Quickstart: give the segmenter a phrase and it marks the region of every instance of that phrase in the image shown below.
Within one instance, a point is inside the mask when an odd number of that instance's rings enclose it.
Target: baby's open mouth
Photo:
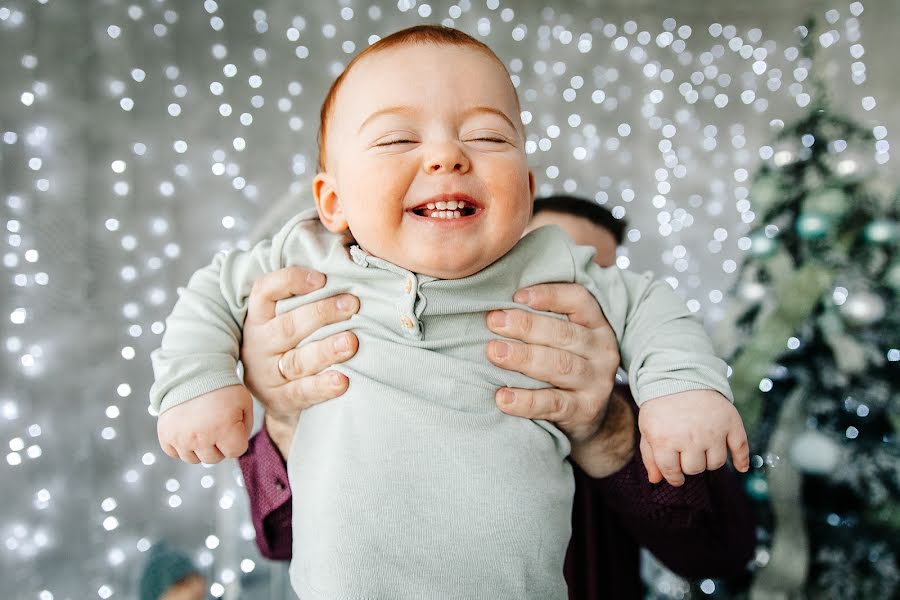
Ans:
[[[449,219],[460,218],[474,215],[477,210],[475,206],[469,204],[464,201],[449,200],[451,201],[440,201],[423,205],[413,209],[411,211],[420,216],[427,217]]]

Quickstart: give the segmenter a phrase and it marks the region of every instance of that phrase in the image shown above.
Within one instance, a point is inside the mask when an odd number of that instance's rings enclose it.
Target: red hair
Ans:
[[[417,25],[396,32],[374,43],[355,56],[331,85],[320,110],[320,124],[317,138],[318,144],[318,172],[323,171],[326,159],[327,124],[339,90],[345,78],[355,64],[364,57],[377,52],[404,45],[421,44],[443,45],[474,48],[483,52],[498,62],[506,72],[506,67],[496,54],[484,43],[459,30],[440,25]],[[513,91],[518,106],[518,97],[513,87]]]

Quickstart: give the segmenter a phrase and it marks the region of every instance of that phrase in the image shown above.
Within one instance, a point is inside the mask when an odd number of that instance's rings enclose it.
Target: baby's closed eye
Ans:
[[[378,143],[374,145],[381,147],[382,146],[386,146],[404,144],[408,144],[415,143],[411,140],[407,139],[396,139],[394,140],[390,140],[383,142]]]
[[[491,137],[478,137],[468,141],[480,141],[500,143],[507,143],[507,140],[501,138]]]

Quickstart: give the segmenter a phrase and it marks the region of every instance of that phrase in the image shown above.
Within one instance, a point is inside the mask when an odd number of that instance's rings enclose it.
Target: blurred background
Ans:
[[[218,250],[243,246],[284,217],[310,205],[319,107],[329,84],[353,55],[379,37],[412,24],[445,22],[487,42],[507,64],[521,99],[529,156],[542,195],[566,192],[592,198],[629,223],[618,265],[662,276],[702,315],[734,368],[735,393],[752,435],[753,470],[744,482],[761,515],[759,550],[749,569],[757,583],[786,555],[802,558],[783,597],[888,598],[897,594],[900,486],[897,305],[898,170],[890,148],[900,143],[897,65],[900,48],[900,4],[894,0],[840,1],[572,0],[553,2],[474,0],[423,2],[338,1],[0,0],[0,252],[4,256],[0,284],[0,582],[4,599],[136,598],[138,575],[152,544],[163,539],[184,550],[206,576],[210,597],[285,598],[285,569],[258,556],[236,460],[213,467],[183,465],[160,452],[147,396],[152,376],[148,354],[157,346],[178,286]],[[648,597],[734,597],[752,592],[719,581],[684,582],[647,560]]]

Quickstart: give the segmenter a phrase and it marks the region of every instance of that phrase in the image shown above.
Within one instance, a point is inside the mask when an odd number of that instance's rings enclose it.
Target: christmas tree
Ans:
[[[763,534],[750,596],[754,600],[787,598],[894,599],[900,591],[900,449],[897,444],[900,427],[900,341],[898,227],[900,194],[886,193],[861,165],[861,152],[874,143],[871,131],[832,111],[820,80],[807,114],[794,124],[781,129],[770,159],[755,178],[750,194],[758,225],[747,235],[748,255],[737,278],[730,330],[726,327],[724,337],[734,336],[732,387],[756,453],[746,484],[749,493],[759,504]],[[812,25],[800,28],[805,55],[813,61]]]

